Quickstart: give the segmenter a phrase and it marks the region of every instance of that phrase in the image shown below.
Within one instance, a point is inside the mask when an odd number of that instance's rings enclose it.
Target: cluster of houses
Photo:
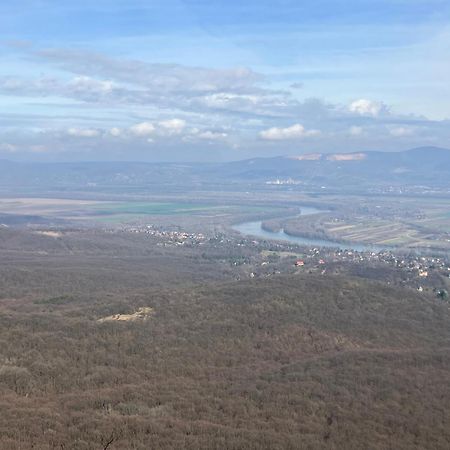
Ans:
[[[167,231],[153,225],[145,225],[141,226],[130,226],[126,227],[121,231],[132,233],[143,234],[160,239],[159,245],[185,245],[186,243],[197,244],[203,243],[206,239],[205,235],[201,233],[190,233],[178,230],[173,230]]]
[[[412,281],[416,280],[419,290],[423,290],[422,283],[425,287],[428,278],[435,274],[450,278],[450,262],[448,258],[411,253],[402,255],[391,251],[357,251],[350,249],[320,248],[306,248],[287,242],[265,241],[252,238],[238,238],[221,233],[212,236],[208,236],[202,233],[195,233],[178,230],[165,230],[154,225],[144,225],[140,226],[129,226],[121,230],[126,232],[144,234],[158,239],[157,245],[164,246],[202,245],[215,247],[246,248],[251,251],[253,257],[240,258],[240,263],[233,262],[235,266],[249,266],[251,277],[262,276],[295,271],[318,272],[325,274],[331,268],[342,267],[343,263],[360,265],[364,264],[368,267],[381,266],[385,265],[398,269],[406,274],[405,279]],[[261,255],[268,251],[275,255],[290,255],[290,258],[281,258],[282,261],[274,262]],[[231,251],[230,256],[231,262],[236,260]]]
[[[307,253],[306,258],[297,259],[294,264],[297,267],[305,267],[305,261],[310,260],[312,265],[323,265],[327,262],[352,262],[356,263],[369,262],[384,263],[406,271],[415,276],[422,278],[427,278],[432,271],[436,271],[450,278],[450,263],[446,258],[431,256],[423,256],[412,254],[405,256],[401,256],[395,255],[392,251],[374,252],[359,252],[351,250],[323,250],[317,248],[313,248]],[[317,258],[321,253],[325,256]]]
[[[442,257],[418,255],[419,254],[397,255],[393,251],[371,252],[360,252],[348,249],[312,248],[306,250],[298,248],[282,248],[284,244],[279,244],[278,254],[288,251],[292,255],[296,254],[302,256],[293,259],[291,256],[288,261],[272,264],[275,268],[272,273],[296,271],[306,273],[334,273],[348,265],[361,265],[365,268],[388,266],[394,268],[404,274],[402,279],[416,287],[419,291],[423,291],[424,286],[432,286],[435,280],[434,274],[450,279],[450,261],[446,258]],[[271,269],[267,261],[263,260],[260,264],[267,274]]]

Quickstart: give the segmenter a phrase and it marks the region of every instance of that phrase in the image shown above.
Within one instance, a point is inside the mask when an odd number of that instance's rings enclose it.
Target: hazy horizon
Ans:
[[[0,162],[17,163],[24,163],[63,164],[68,164],[72,163],[89,164],[115,163],[144,164],[210,164],[233,163],[242,162],[258,158],[294,158],[297,156],[312,154],[330,155],[334,154],[351,153],[402,153],[417,150],[427,151],[432,149],[435,150],[450,151],[449,148],[431,146],[427,147],[418,147],[388,151],[378,150],[343,152],[318,152],[308,153],[306,152],[294,154],[255,155],[247,157],[243,157],[238,159],[214,159],[208,160],[200,159],[182,160],[177,158],[173,160],[169,159],[163,159],[153,160],[117,158],[118,159],[95,159],[95,153],[92,158],[79,159],[70,154],[68,159],[61,157],[61,159],[41,157],[39,158],[32,158],[21,155],[8,156],[0,158]]]

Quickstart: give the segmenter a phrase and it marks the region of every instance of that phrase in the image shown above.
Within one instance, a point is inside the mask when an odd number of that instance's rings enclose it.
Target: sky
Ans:
[[[221,161],[316,152],[398,151],[421,146],[450,147],[450,2],[446,0],[157,0],[77,0],[18,0],[0,2],[0,159],[31,161],[118,160],[167,161]]]

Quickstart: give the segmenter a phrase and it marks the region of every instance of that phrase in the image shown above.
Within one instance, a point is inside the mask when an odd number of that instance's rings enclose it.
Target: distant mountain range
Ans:
[[[225,164],[224,171],[231,177],[241,179],[254,179],[265,180],[277,178],[289,178],[295,180],[336,185],[340,183],[344,185],[363,183],[368,184],[387,183],[413,185],[423,184],[437,186],[450,186],[450,150],[436,147],[422,147],[406,151],[398,152],[380,152],[376,151],[349,153],[315,153],[292,156],[268,158],[257,158]]]
[[[450,188],[450,150],[436,147],[423,147],[399,152],[316,153],[268,158],[258,158],[218,164],[186,163],[92,162],[68,163],[22,163],[0,160],[0,189],[4,190],[12,189],[85,190],[103,190],[114,192],[131,191],[136,188],[146,188],[161,191],[183,185],[197,187],[215,184],[225,185],[231,183],[239,183],[260,185],[273,183],[301,184],[313,187],[322,186],[340,189],[390,186],[424,186],[441,189]]]

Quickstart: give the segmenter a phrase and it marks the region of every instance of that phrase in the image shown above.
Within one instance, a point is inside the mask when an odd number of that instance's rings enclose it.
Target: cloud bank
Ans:
[[[307,151],[335,152],[377,149],[398,150],[419,145],[446,145],[450,140],[448,121],[434,121],[421,116],[400,114],[382,100],[368,97],[349,98],[347,102],[332,102],[316,97],[303,97],[303,82],[297,81],[281,87],[272,81],[270,76],[247,67],[212,68],[174,64],[150,63],[144,60],[113,57],[97,52],[61,49],[35,49],[32,45],[14,50],[24,58],[46,69],[40,74],[8,74],[0,76],[0,97],[24,106],[21,111],[0,116],[0,155],[33,154],[40,155],[47,154],[56,159],[72,154],[92,155],[94,159],[138,158],[156,160],[173,152],[175,159],[211,158],[211,147],[224,159],[238,159],[256,155],[267,155]]]

